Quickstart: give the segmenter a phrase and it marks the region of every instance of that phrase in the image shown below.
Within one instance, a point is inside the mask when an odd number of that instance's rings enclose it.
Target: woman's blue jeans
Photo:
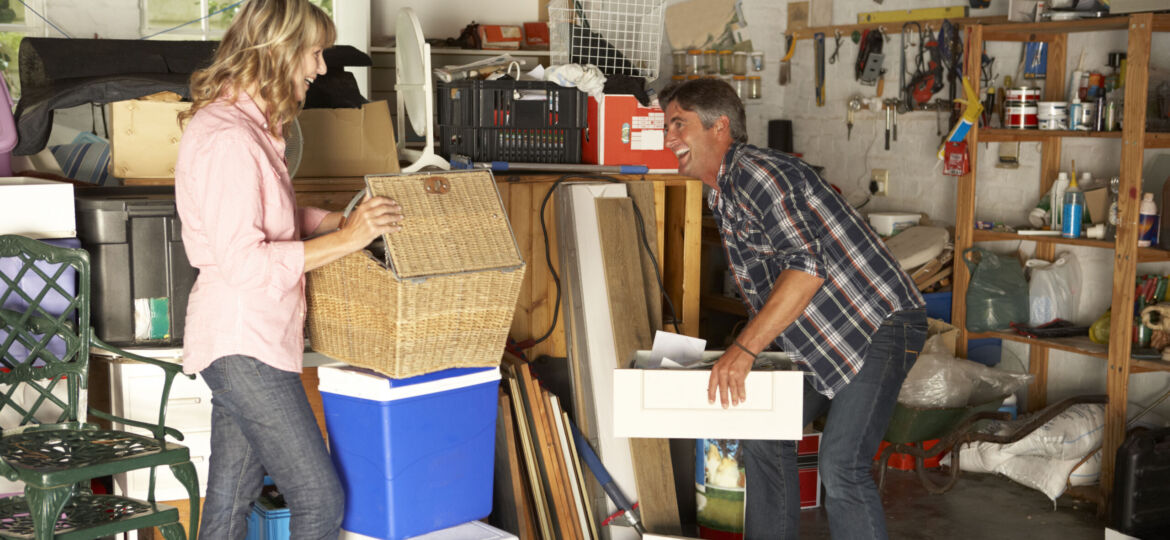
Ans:
[[[803,419],[805,426],[827,410],[828,414],[820,443],[818,467],[825,492],[825,503],[832,539],[842,540],[887,538],[884,511],[871,471],[874,456],[890,420],[903,381],[916,360],[926,339],[927,327],[925,309],[914,309],[894,313],[885,320],[873,338],[862,368],[850,383],[840,390],[832,400],[817,392],[806,379],[804,388]],[[797,539],[800,518],[798,473],[795,441],[743,441],[746,483],[745,539]]]
[[[304,390],[299,374],[280,370],[247,356],[234,355],[219,358],[201,372],[213,395],[211,452],[207,488],[200,526],[201,538],[235,540],[245,539],[250,503],[259,496],[265,472],[271,477],[289,505],[291,539],[337,539],[344,510],[344,494]]]

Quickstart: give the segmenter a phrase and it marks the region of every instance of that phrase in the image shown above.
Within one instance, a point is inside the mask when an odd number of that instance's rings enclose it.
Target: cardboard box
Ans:
[[[523,24],[524,34],[524,48],[531,49],[548,49],[550,45],[550,40],[548,24],[545,22],[526,22]]]
[[[487,25],[481,24],[478,28],[478,33],[480,40],[481,48],[490,50],[494,49],[499,50],[518,50],[523,39],[523,33],[521,27],[516,25]]]
[[[69,183],[29,177],[0,177],[0,234],[17,234],[39,239],[52,238],[71,238],[76,236],[76,230],[73,185]]]
[[[135,99],[110,103],[110,175],[121,178],[173,178],[179,143],[183,132],[179,124],[177,115],[192,105],[188,102]]]
[[[661,108],[653,107],[643,107],[633,95],[604,95],[600,101],[592,97],[588,99],[587,118],[588,126],[582,146],[582,162],[605,165],[644,165],[653,170],[666,171],[677,171],[678,161],[674,153],[665,148],[664,135],[665,115]]]
[[[304,143],[300,164],[296,174],[296,178],[319,177],[347,177],[374,174],[396,173],[400,171],[393,126],[390,118],[389,107],[387,101],[374,101],[364,105],[361,109],[305,109],[298,118]]]
[[[613,379],[614,437],[799,440],[802,436],[803,371],[753,371],[746,377],[746,402],[724,410],[720,403],[710,404],[706,398],[710,371],[696,369],[615,369]]]

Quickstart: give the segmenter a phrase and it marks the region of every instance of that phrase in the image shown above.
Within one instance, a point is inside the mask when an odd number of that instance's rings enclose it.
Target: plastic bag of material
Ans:
[[[1072,252],[1061,253],[1053,262],[1033,258],[1024,264],[1029,270],[1031,276],[1028,289],[1029,311],[1029,321],[1032,326],[1039,326],[1057,319],[1072,321],[1076,318],[1081,280],[1078,262]]]
[[[993,369],[973,361],[955,357],[948,351],[939,336],[931,336],[917,360],[904,381],[897,401],[908,406],[920,408],[952,408],[981,404],[1015,392],[1030,382],[1031,375]]]
[[[967,293],[967,303],[966,314],[968,332],[978,332],[1008,329],[1012,322],[1029,321],[1028,285],[1021,265],[1014,255],[1000,255],[982,248],[975,247],[965,250],[963,258],[972,274]]]

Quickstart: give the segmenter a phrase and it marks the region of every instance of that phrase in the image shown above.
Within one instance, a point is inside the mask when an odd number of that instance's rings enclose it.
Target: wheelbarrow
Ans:
[[[954,486],[960,469],[959,452],[952,452],[949,473],[941,485],[928,475],[924,462],[967,443],[984,442],[1007,444],[1020,440],[1073,405],[1085,403],[1107,403],[1107,395],[1075,396],[1056,403],[1027,418],[1011,421],[1007,413],[997,411],[1007,395],[977,405],[951,408],[918,408],[897,404],[884,438],[889,444],[880,455],[879,490],[883,487],[889,459],[893,453],[907,454],[914,458],[916,474],[926,490],[934,494],[944,493]],[[978,423],[984,420],[1000,421],[1003,427],[995,433],[982,432],[976,429]],[[925,450],[920,443],[933,439],[940,439],[937,444]]]

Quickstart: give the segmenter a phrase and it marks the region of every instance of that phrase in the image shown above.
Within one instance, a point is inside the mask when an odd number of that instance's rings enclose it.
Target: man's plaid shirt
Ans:
[[[881,240],[845,200],[806,163],[788,154],[733,142],[722,163],[717,180],[718,190],[711,190],[707,198],[723,240],[726,254],[750,315],[754,317],[770,296],[773,285],[783,270],[799,270],[825,279],[801,315],[772,344],[788,353],[802,368],[812,372],[815,390],[831,398],[854,377],[861,367],[872,337],[886,317],[893,312],[923,307],[925,302],[914,283],[893,258]]]

